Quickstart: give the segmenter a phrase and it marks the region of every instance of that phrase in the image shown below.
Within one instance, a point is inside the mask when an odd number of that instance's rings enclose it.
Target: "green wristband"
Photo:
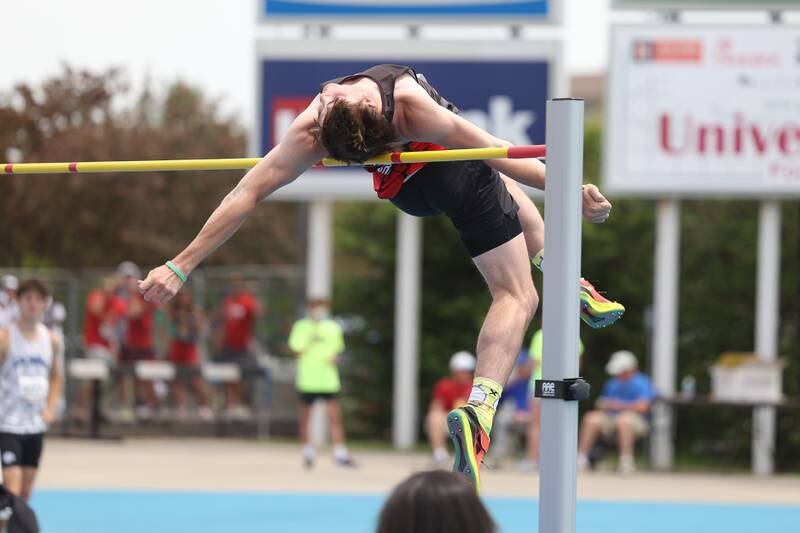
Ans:
[[[179,277],[183,283],[186,283],[187,279],[187,277],[172,261],[168,261],[165,263],[168,268]]]

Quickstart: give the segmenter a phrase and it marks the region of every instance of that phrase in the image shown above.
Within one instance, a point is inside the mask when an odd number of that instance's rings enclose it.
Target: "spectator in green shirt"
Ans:
[[[324,401],[331,429],[331,437],[334,444],[334,460],[338,466],[350,467],[354,465],[346,446],[341,412],[337,398],[341,388],[338,367],[339,357],[345,348],[342,330],[338,324],[328,317],[329,306],[326,299],[311,299],[308,303],[308,316],[299,320],[293,325],[288,342],[290,348],[298,358],[297,365],[296,386],[301,398],[300,437],[303,443],[303,457],[306,467],[314,466],[315,452],[309,433],[309,423],[311,408],[316,401]]]
[[[531,414],[527,436],[527,458],[522,464],[523,469],[528,470],[534,470],[538,469],[540,438],[541,408],[541,400],[532,398]],[[535,381],[543,378],[542,376],[543,330],[539,329],[532,337],[529,349],[529,354],[532,364],[531,379],[529,389],[531,397],[535,388]],[[584,352],[583,340],[579,339],[579,356],[582,356]]]

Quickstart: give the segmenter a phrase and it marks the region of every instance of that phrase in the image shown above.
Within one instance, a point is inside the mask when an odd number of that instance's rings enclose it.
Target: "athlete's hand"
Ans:
[[[583,194],[583,215],[589,222],[596,223],[602,223],[606,221],[610,214],[612,207],[611,203],[606,199],[595,185],[588,184],[583,186],[582,190]]]
[[[150,271],[144,280],[138,282],[139,291],[143,295],[145,300],[159,304],[169,301],[182,287],[183,283],[173,271],[164,264]]]

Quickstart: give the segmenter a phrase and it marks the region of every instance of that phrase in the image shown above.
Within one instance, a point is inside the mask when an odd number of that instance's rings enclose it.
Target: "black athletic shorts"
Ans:
[[[22,434],[4,433],[0,432],[0,458],[3,468],[18,466],[38,468],[43,448],[44,438],[44,433],[30,434]]]
[[[316,400],[321,400],[325,401],[334,400],[338,398],[338,393],[306,393],[300,392],[301,401],[304,405],[308,406],[313,405]]]
[[[448,216],[458,231],[462,241],[471,257],[476,257],[509,241],[522,232],[518,214],[518,206],[508,191],[498,172],[481,161],[447,162],[426,165],[405,183],[396,197],[391,200],[393,204],[406,213],[415,216],[428,216],[442,213]]]

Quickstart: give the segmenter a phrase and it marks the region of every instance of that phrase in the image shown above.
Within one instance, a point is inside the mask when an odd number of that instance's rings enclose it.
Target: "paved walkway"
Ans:
[[[169,491],[193,490],[214,491],[264,491],[288,493],[383,494],[413,471],[429,467],[426,455],[376,451],[355,451],[359,469],[343,470],[335,467],[328,456],[321,457],[313,470],[307,471],[301,467],[298,446],[250,441],[198,439],[131,439],[121,442],[48,439],[37,487],[44,489],[103,489]],[[638,473],[627,478],[609,472],[580,474],[578,484],[579,500],[654,502],[715,503],[800,505],[800,477],[779,476],[762,479],[750,475],[670,474]],[[505,497],[535,498],[538,492],[538,477],[534,474],[525,474],[509,470],[483,470],[483,495],[490,498]]]

